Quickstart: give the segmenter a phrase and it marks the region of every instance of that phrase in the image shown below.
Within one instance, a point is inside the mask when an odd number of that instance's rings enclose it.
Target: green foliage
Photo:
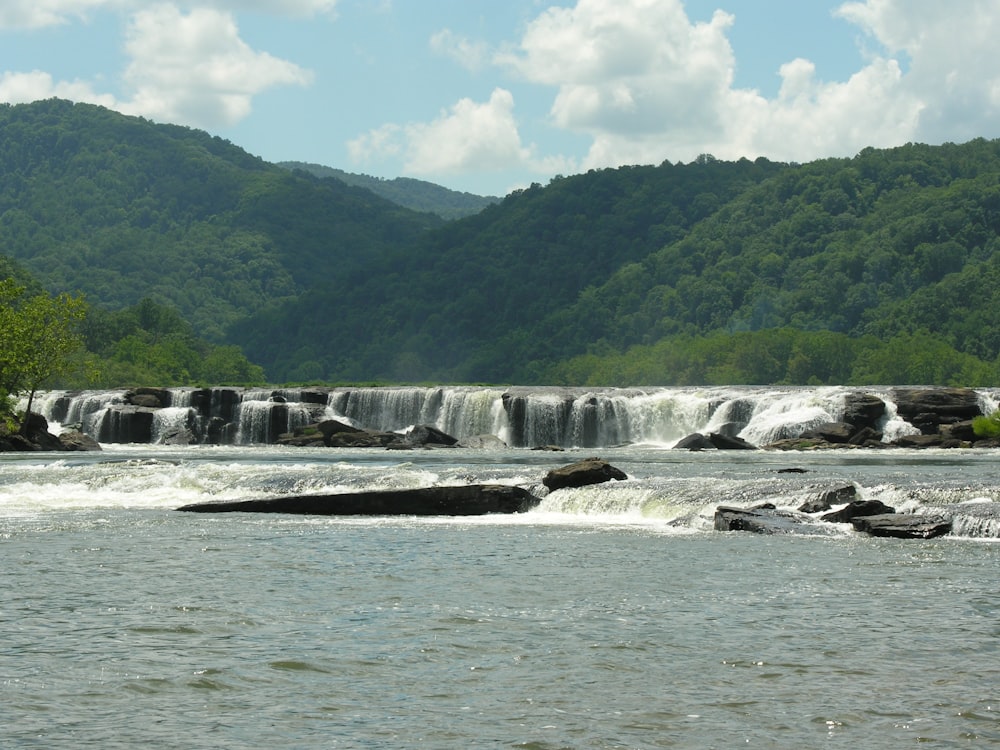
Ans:
[[[497,203],[500,199],[493,196],[481,196],[463,192],[454,191],[432,183],[411,178],[400,177],[392,179],[384,179],[362,174],[350,173],[334,168],[310,163],[296,162],[281,162],[277,165],[290,170],[301,170],[321,179],[335,179],[348,185],[366,189],[379,196],[399,205],[418,212],[429,212],[449,221],[478,213],[491,204]]]
[[[940,338],[924,331],[914,335],[903,333],[885,342],[870,336],[858,338],[841,333],[784,328],[731,334],[720,332],[706,336],[680,335],[664,339],[652,345],[636,345],[624,351],[611,350],[577,356],[552,367],[545,375],[548,382],[569,385],[772,385],[807,384],[816,385],[923,385],[984,386],[995,384],[1000,375],[998,366],[957,351]]]
[[[82,298],[63,294],[53,297],[46,294],[26,295],[26,288],[9,279],[0,280],[0,392],[2,405],[8,405],[10,396],[28,395],[28,411],[36,391],[56,378],[68,372],[73,363],[73,355],[82,349],[83,341],[78,329],[85,315],[86,305]]]
[[[359,187],[264,163],[226,142],[195,130],[154,124],[96,107],[53,101],[0,108],[0,248],[52,292],[79,290],[103,310],[86,323],[109,380],[207,380],[205,341],[240,348],[275,381],[642,382],[995,384],[1000,348],[1000,140],[864,151],[851,159],[827,159],[803,165],[700,157],[692,163],[599,170],[521,189],[470,217],[450,222],[403,208]],[[213,372],[235,379],[258,379],[236,349],[218,349]],[[136,322],[140,302],[171,320]]]
[[[995,439],[1000,438],[1000,411],[996,411],[989,415],[975,417],[972,424],[975,435],[980,438],[991,439]]]
[[[95,353],[100,363],[99,372],[92,380],[92,384],[101,387],[148,385],[166,386],[215,385],[249,385],[265,383],[264,369],[249,362],[237,346],[229,345],[214,345],[196,336],[191,325],[184,320],[175,309],[144,299],[134,306],[115,312],[92,308],[83,327],[87,348]]]
[[[411,212],[361,189],[270,165],[225,141],[188,128],[156,124],[91,105],[51,100],[0,108],[0,251],[32,273],[47,290],[80,290],[93,304],[119,310],[147,298],[176,309],[206,339],[223,342],[227,326],[275,301],[291,297],[321,280],[364,271],[372,258],[442,222],[438,217]]]

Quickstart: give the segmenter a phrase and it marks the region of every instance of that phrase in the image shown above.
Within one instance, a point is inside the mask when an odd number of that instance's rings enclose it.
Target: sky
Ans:
[[[93,103],[156,122],[189,125],[222,137],[268,161],[305,161],[383,177],[410,176],[481,195],[502,195],[516,188],[596,168],[691,161],[702,153],[728,160],[759,157],[796,162],[854,155],[867,146],[888,147],[913,142],[937,144],[1000,137],[1000,0],[397,0],[0,0],[0,102],[19,103],[54,97]]]

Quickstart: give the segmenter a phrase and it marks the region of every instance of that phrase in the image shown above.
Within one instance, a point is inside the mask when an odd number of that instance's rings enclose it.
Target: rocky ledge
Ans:
[[[536,506],[541,501],[525,489],[513,486],[476,484],[478,485],[449,486],[318,495],[297,495],[241,501],[200,503],[180,507],[178,511],[208,513],[239,512],[349,516],[365,515],[370,516],[396,515],[419,516],[470,516],[487,514],[524,512]]]
[[[76,430],[66,431],[57,436],[48,431],[48,422],[42,415],[30,413],[20,431],[11,432],[0,422],[0,452],[10,451],[19,452],[42,451],[98,451],[102,448],[94,439]]]

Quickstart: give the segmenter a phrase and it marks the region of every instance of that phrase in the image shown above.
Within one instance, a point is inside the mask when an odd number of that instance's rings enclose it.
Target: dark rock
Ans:
[[[453,446],[459,441],[452,436],[431,425],[416,425],[406,432],[406,441],[413,445],[426,445]]]
[[[373,448],[383,448],[402,441],[400,434],[361,430],[352,432],[345,431],[333,433],[325,440],[325,444],[330,447]]]
[[[805,502],[797,509],[804,513],[816,513],[828,510],[834,505],[838,505],[851,502],[856,498],[857,488],[852,484],[821,491],[816,497]]]
[[[415,516],[464,516],[524,512],[536,506],[541,500],[523,488],[504,485],[467,485],[459,486],[373,491],[327,495],[303,495],[244,501],[200,503],[181,507],[179,511],[208,513],[231,512],[280,513],[317,515],[372,516],[400,515]]]
[[[612,480],[626,480],[628,475],[600,458],[589,458],[584,460],[549,471],[543,480],[543,484],[551,491],[569,487],[578,487],[606,482]]]
[[[705,450],[715,450],[716,446],[708,437],[700,433],[692,433],[679,440],[673,447],[673,449],[680,450],[698,451]]]
[[[20,429],[20,434],[39,450],[46,451],[61,451],[63,447],[57,436],[48,431],[48,423],[44,416],[34,412],[30,412],[25,416]]]
[[[880,431],[868,426],[863,426],[849,439],[848,443],[853,446],[859,446],[870,447],[870,443],[880,443],[885,435]]]
[[[819,438],[785,438],[774,442],[764,446],[765,450],[780,450],[784,451],[797,450],[814,450],[831,448],[837,446]]]
[[[885,414],[886,406],[883,400],[869,393],[854,392],[848,394],[845,399],[845,406],[842,421],[858,428],[866,427],[875,428]]]
[[[919,435],[907,435],[901,436],[893,441],[894,446],[905,448],[940,448],[944,438],[939,434],[921,434]]]
[[[845,523],[852,522],[854,518],[876,515],[895,514],[895,508],[886,505],[878,500],[857,500],[850,503],[838,511],[827,513],[820,517],[821,521],[836,523]]]
[[[278,436],[277,443],[281,445],[299,447],[323,447],[327,445],[324,435],[317,429],[316,424],[304,427],[296,428],[292,433],[284,433]]]
[[[812,520],[809,516],[789,511],[763,506],[752,508],[741,508],[718,506],[714,516],[714,528],[719,531],[743,531],[761,534],[802,533],[804,525]]]
[[[928,539],[950,533],[952,526],[952,520],[941,516],[935,516],[891,513],[887,514],[865,516],[854,518],[851,522],[856,530],[880,537]]]
[[[831,443],[848,443],[857,430],[854,426],[846,422],[827,422],[805,431],[799,437],[803,439],[819,439]]]
[[[539,445],[541,446],[536,446],[530,449],[534,451],[559,452],[564,452],[565,450],[563,447],[554,445]]]
[[[335,420],[324,420],[315,425],[318,430],[323,434],[324,438],[329,439],[332,435],[340,433],[360,433],[365,431],[346,423]]]
[[[62,432],[58,438],[64,450],[71,451],[100,451],[102,449],[99,443],[91,437],[77,430]]]
[[[971,419],[982,414],[977,393],[973,389],[963,388],[896,388],[892,393],[899,416],[918,427],[941,424],[943,422]]]
[[[783,474],[803,474],[808,472],[808,470],[803,468],[795,467],[790,467],[788,468],[778,469],[776,473]]]
[[[734,436],[729,436],[719,433],[714,432],[709,434],[708,439],[715,448],[719,450],[758,450],[756,446],[741,438]]]
[[[940,431],[945,440],[955,440],[969,442],[974,442],[978,439],[973,428],[973,424],[972,420],[962,420],[949,424],[942,424]]]

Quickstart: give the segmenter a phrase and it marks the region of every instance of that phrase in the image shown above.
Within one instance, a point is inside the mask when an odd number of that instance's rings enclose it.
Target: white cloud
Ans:
[[[235,22],[230,14],[208,9],[196,9],[185,15],[172,5],[160,5],[134,15],[127,31],[126,49],[132,60],[123,76],[132,92],[132,97],[121,105],[124,111],[160,120],[208,127],[233,124],[249,114],[253,96],[272,86],[292,84],[305,85],[310,81],[310,74],[292,63],[252,49],[240,38]]]
[[[7,72],[0,75],[0,101],[11,103],[25,103],[55,97],[78,101],[84,101],[109,107],[113,107],[116,103],[113,96],[100,94],[94,91],[89,83],[80,81],[66,82],[55,82],[50,74],[42,71],[33,71],[25,73]]]
[[[430,40],[430,48],[435,52],[452,58],[465,68],[473,72],[481,70],[487,64],[490,54],[489,47],[485,42],[472,40],[456,34],[449,29],[445,28],[435,33]]]
[[[1000,34],[1000,8],[994,0],[959,0],[949,3],[925,0],[868,0],[843,4],[837,11],[842,17],[858,25],[892,55],[900,55],[910,63],[900,86],[905,95],[919,100],[923,107],[912,139],[929,142],[962,141],[977,136],[1000,137],[1000,68],[996,63],[996,41]]]
[[[549,8],[528,25],[517,47],[494,58],[529,81],[557,88],[549,113],[553,125],[589,136],[593,141],[583,166],[592,167],[689,159],[706,151],[723,158],[766,156],[799,162],[829,155],[851,155],[866,146],[890,146],[910,140],[961,140],[978,135],[1000,135],[1000,70],[995,66],[993,48],[1000,33],[1000,16],[995,0],[961,0],[948,4],[933,0],[871,0],[843,4],[838,15],[860,26],[877,44],[881,54],[870,54],[847,81],[817,81],[812,62],[793,59],[781,67],[782,90],[771,100],[752,90],[732,87],[736,60],[726,34],[739,17],[718,10],[708,23],[691,23],[680,0],[578,0],[575,6]]]
[[[559,160],[538,161],[534,156],[533,149],[522,144],[514,114],[514,101],[511,92],[497,87],[485,103],[462,99],[430,123],[388,124],[368,132],[347,144],[353,160],[360,163],[402,155],[405,173],[423,175],[453,174],[474,171],[499,171],[520,168],[526,168],[547,173],[568,165]]]
[[[233,125],[251,113],[253,97],[274,86],[310,84],[313,74],[291,62],[251,49],[241,38],[232,13],[201,6],[185,14],[177,4],[142,4],[144,9],[132,14],[126,31],[125,50],[131,61],[122,75],[127,89],[124,97],[97,92],[88,81],[56,82],[48,72],[5,72],[0,79],[0,101],[27,102],[54,96],[97,104],[157,120],[208,128]],[[332,11],[336,0],[218,0],[217,5],[294,13]],[[48,0],[37,6],[53,16],[103,6],[131,4],[120,0]],[[30,5],[18,3],[26,12]],[[11,13],[15,5],[4,8]]]

